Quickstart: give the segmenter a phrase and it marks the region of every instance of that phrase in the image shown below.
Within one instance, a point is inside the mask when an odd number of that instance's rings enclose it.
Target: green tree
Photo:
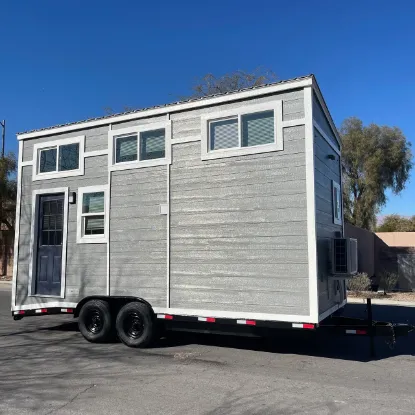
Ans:
[[[199,98],[210,95],[230,92],[245,88],[257,86],[277,81],[277,77],[273,71],[262,67],[258,67],[251,72],[240,70],[217,77],[213,74],[209,73],[198,79],[192,87],[192,95],[183,98]]]
[[[16,179],[16,169],[17,165],[14,153],[10,153],[3,158],[0,158],[0,229],[13,230],[14,228],[16,203],[16,192],[17,188]]]
[[[381,224],[376,228],[376,232],[415,232],[415,216],[410,217],[406,217],[395,214],[391,214],[384,217]]]
[[[373,123],[365,127],[360,119],[352,117],[345,120],[340,128],[343,144],[342,153],[344,189],[344,212],[346,220],[356,226],[368,229],[374,229],[376,222],[376,215],[387,200],[385,192],[389,189],[395,194],[399,194],[404,188],[409,176],[412,165],[411,145],[398,127],[379,126]]]

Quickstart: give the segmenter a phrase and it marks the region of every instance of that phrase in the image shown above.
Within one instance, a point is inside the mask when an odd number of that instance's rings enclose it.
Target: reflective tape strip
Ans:
[[[237,320],[237,324],[250,325],[256,326],[254,325],[256,325],[256,321],[252,320]]]
[[[346,330],[346,334],[354,334],[363,335],[367,334],[367,331],[365,330]]]
[[[198,317],[198,321],[205,322],[210,322],[212,323],[216,321],[216,319],[211,317]]]
[[[73,313],[73,309],[70,309],[64,308],[60,310],[62,311],[60,312],[67,313]]]
[[[36,308],[35,313],[47,313],[47,309],[43,308],[44,309],[37,309]]]

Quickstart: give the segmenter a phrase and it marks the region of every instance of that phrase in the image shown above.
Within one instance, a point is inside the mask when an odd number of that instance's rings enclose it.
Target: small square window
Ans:
[[[58,171],[62,171],[75,170],[79,168],[79,146],[78,142],[73,144],[63,145],[59,147],[59,160]]]
[[[215,121],[210,121],[210,150],[214,150],[232,148],[238,147],[239,145],[238,118],[235,118],[228,119]]]
[[[57,148],[49,148],[51,149],[40,150],[40,155],[39,172],[42,173],[52,172],[56,171]]]
[[[138,150],[137,135],[130,135],[132,136],[116,137],[116,157],[115,162],[118,163],[136,161],[138,154]]]
[[[147,160],[161,158],[165,158],[165,129],[161,129],[157,130],[147,131],[140,133],[140,160]]]
[[[267,144],[275,142],[274,127],[274,110],[268,111],[243,115],[241,116],[242,128],[242,147],[246,147]]]

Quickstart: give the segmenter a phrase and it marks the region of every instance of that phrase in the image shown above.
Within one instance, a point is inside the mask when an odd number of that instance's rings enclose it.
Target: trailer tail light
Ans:
[[[205,322],[213,323],[217,320],[215,318],[211,317],[198,317],[198,321]]]
[[[237,320],[237,324],[247,325],[256,326],[256,321],[254,320]]]
[[[173,316],[172,315],[162,314],[158,314],[157,317],[159,319],[173,320]]]
[[[346,330],[346,334],[352,334],[361,335],[365,335],[367,334],[367,330],[363,330],[359,329],[361,330]]]
[[[292,326],[293,328],[310,329],[315,329],[315,325],[314,324],[304,323],[293,323]]]

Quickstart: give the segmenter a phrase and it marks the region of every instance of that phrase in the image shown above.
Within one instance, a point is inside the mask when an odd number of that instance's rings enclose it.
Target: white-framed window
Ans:
[[[342,201],[341,188],[339,184],[333,181],[332,184],[332,194],[333,216],[333,223],[340,225],[342,224]]]
[[[64,177],[76,176],[84,174],[84,151],[85,135],[76,137],[49,142],[36,144],[34,146],[33,180],[40,180]]]
[[[163,165],[171,163],[171,121],[153,123],[109,131],[110,165],[110,170],[121,170],[135,168]]]
[[[282,105],[281,100],[264,104],[253,104],[231,110],[220,111],[203,115],[201,119],[202,138],[201,143],[202,149],[201,156],[203,160],[274,151],[283,150],[283,138]]]
[[[107,184],[102,186],[96,186],[82,187],[78,189],[78,198],[77,202],[78,206],[77,219],[77,243],[107,243],[108,235],[107,227],[108,223],[108,188]]]

